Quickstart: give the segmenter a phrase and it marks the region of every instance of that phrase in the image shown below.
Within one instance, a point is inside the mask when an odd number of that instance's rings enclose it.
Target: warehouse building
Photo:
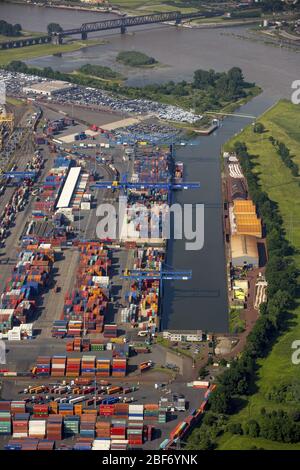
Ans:
[[[235,200],[233,206],[233,217],[234,215],[233,232],[234,234],[243,235],[248,235],[260,238],[262,237],[262,227],[261,220],[257,216],[256,211],[256,207],[252,200]]]
[[[76,85],[64,81],[58,80],[54,80],[50,81],[45,81],[37,83],[34,84],[29,86],[23,87],[23,92],[27,94],[43,95],[46,96],[50,97],[62,91],[76,87]]]
[[[258,252],[257,239],[253,236],[236,234],[231,236],[231,253],[232,265],[235,267],[242,267],[247,264],[251,264],[255,267],[259,267],[259,256]]]
[[[177,342],[198,342],[202,341],[203,337],[202,331],[200,330],[186,330],[176,331],[171,330],[167,331],[163,331],[163,338],[170,340],[168,341]]]
[[[68,208],[70,204],[75,188],[81,172],[81,167],[74,167],[70,169],[70,170],[59,199],[57,204],[56,209]]]

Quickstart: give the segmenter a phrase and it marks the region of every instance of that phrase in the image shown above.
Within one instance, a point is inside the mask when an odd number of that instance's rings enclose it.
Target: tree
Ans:
[[[241,435],[243,434],[243,430],[241,424],[239,423],[229,423],[227,427],[228,432],[230,432],[232,434]]]
[[[245,428],[245,433],[251,437],[259,437],[260,431],[260,427],[257,421],[255,420],[250,420],[246,423]]]
[[[259,122],[258,122],[254,124],[253,129],[254,133],[263,134],[261,133],[265,132],[265,128],[263,124]]]
[[[226,367],[227,365],[227,361],[223,358],[222,358],[219,363],[221,367]]]
[[[210,399],[210,403],[211,411],[216,412],[214,413],[226,414],[229,412],[230,408],[230,400],[228,396],[222,388],[221,386],[211,395]]]
[[[212,450],[214,449],[215,445],[211,439],[207,437],[204,436],[199,442],[199,446],[198,449],[201,450],[205,451]]]
[[[244,79],[242,71],[239,67],[233,67],[228,71],[227,75],[229,79],[229,80],[234,82],[236,86],[240,86],[241,85],[244,83]]]
[[[51,23],[49,24],[48,24],[47,28],[48,34],[57,33],[62,32],[63,30],[63,28],[57,23]]]
[[[201,367],[199,371],[199,376],[202,380],[203,379],[207,376],[208,372],[206,368],[205,367]]]

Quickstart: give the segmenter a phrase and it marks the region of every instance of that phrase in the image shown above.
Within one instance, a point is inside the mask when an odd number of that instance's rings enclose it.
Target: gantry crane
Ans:
[[[139,287],[141,287],[143,281],[148,279],[153,280],[159,280],[160,284],[160,292],[162,292],[163,281],[168,280],[190,280],[192,277],[192,270],[176,270],[173,268],[165,265],[159,270],[150,270],[144,269],[146,270],[134,269],[126,269],[123,274],[121,278],[128,279],[137,280],[139,284]]]

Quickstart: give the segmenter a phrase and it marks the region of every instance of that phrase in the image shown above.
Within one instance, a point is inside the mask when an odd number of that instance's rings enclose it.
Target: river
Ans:
[[[238,39],[234,34],[247,34],[247,29],[239,27],[230,29],[185,29],[159,25],[147,28],[131,29],[125,36],[115,32],[100,35],[108,39],[108,43],[100,46],[90,47],[71,53],[64,54],[62,58],[49,56],[28,61],[31,65],[42,66],[50,66],[57,70],[71,71],[88,62],[111,66],[125,74],[130,85],[140,85],[156,81],[191,79],[194,69],[201,68],[222,71],[234,66],[241,67],[247,80],[255,82],[263,88],[264,92],[238,111],[256,117],[281,98],[290,98],[292,81],[300,79],[299,54],[292,51],[267,45],[262,42],[255,42]],[[185,251],[184,241],[173,241],[170,247],[167,263],[178,269],[191,269],[193,273],[191,281],[177,281],[173,283],[166,281],[163,300],[164,310],[163,327],[173,329],[201,329],[209,331],[224,332],[228,330],[228,313],[224,251],[222,231],[220,152],[223,144],[252,120],[235,116],[226,118],[219,129],[210,137],[199,137],[190,145],[176,149],[176,158],[185,162],[185,179],[192,181],[200,181],[201,189],[181,192],[174,196],[179,203],[206,203],[205,214],[205,239],[204,248],[199,251]],[[76,26],[83,22],[106,18],[108,15],[86,12],[80,12],[15,5],[1,4],[1,17],[11,22],[20,22],[25,29],[45,31],[47,23],[58,22],[64,27]],[[120,50],[139,50],[156,58],[162,65],[150,70],[123,68],[115,63],[115,57]]]

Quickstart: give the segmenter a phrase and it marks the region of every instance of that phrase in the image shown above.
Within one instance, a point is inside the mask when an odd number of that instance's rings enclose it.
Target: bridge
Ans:
[[[60,31],[62,32],[53,33],[52,38],[55,43],[61,44],[64,37],[80,34],[83,40],[87,39],[89,33],[90,33],[115,29],[119,29],[123,35],[128,27],[144,25],[167,22],[175,22],[176,25],[180,24],[182,20],[204,17],[208,15],[199,12],[193,13],[182,13],[178,11],[173,12],[168,12],[135,16],[122,17],[117,19],[111,19],[88,23],[83,23],[81,27]]]
[[[0,50],[6,50],[15,48],[19,48],[29,46],[42,44],[51,43],[52,39],[52,37],[48,35],[42,35],[44,36],[39,36],[28,38],[22,38],[14,40],[7,41],[0,43]]]

